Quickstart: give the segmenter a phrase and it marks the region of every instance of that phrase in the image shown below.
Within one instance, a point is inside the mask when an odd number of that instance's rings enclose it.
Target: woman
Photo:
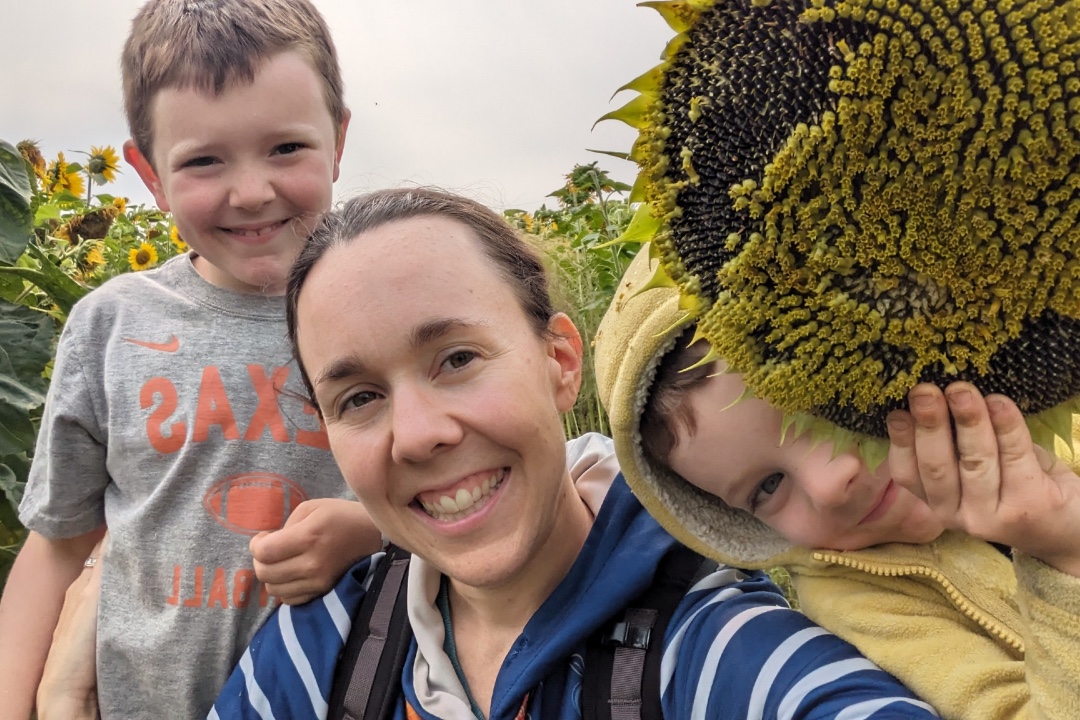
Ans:
[[[566,447],[560,417],[575,401],[581,378],[582,340],[569,318],[551,308],[543,267],[534,253],[498,215],[467,199],[426,189],[382,191],[352,200],[320,225],[292,271],[288,292],[290,334],[305,381],[326,424],[332,450],[347,480],[387,538],[414,554],[407,581],[409,619],[414,635],[399,686],[378,690],[398,694],[396,718],[579,718],[583,639],[622,612],[650,581],[673,541],[642,508],[610,463],[610,444],[592,436]],[[664,717],[834,717],[846,708],[857,717],[932,717],[932,711],[847,645],[789,609],[767,578],[721,567],[687,592],[665,632],[661,686]],[[212,717],[325,717],[335,663],[378,555],[357,565],[330,595],[304,606],[283,609],[258,634],[216,703]],[[587,455],[595,461],[575,486]],[[572,474],[566,455],[579,460]]]

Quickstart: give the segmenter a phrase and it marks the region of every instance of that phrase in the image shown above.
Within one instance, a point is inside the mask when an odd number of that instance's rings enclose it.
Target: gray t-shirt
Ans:
[[[255,532],[280,528],[291,511],[305,498],[352,497],[334,463],[318,416],[296,394],[300,389],[299,373],[287,346],[283,298],[234,293],[209,284],[197,274],[188,256],[179,256],[153,271],[123,275],[107,282],[76,305],[63,331],[26,493],[19,512],[25,526],[45,536],[59,538],[83,534],[106,522],[110,530],[110,546],[104,566],[98,637],[98,688],[102,718],[203,718],[254,633],[275,605],[255,578],[248,543]]]

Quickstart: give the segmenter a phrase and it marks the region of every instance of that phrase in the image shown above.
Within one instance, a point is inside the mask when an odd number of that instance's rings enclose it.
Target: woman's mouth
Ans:
[[[417,495],[416,502],[430,517],[441,522],[454,522],[465,518],[477,512],[486,505],[488,500],[505,479],[508,469],[502,468],[485,476],[474,476],[451,492],[442,492],[424,493],[422,497]]]

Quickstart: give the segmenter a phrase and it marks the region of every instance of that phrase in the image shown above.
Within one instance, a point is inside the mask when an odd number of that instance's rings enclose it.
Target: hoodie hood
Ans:
[[[659,363],[693,318],[680,305],[678,288],[657,280],[659,262],[651,257],[652,245],[644,245],[626,272],[595,337],[595,368],[601,400],[608,413],[616,451],[626,482],[648,511],[676,538],[699,553],[731,566],[757,569],[773,567],[806,558],[810,552],[794,546],[751,514],[730,508],[718,498],[695,487],[665,467],[651,464],[642,449],[640,423]]]

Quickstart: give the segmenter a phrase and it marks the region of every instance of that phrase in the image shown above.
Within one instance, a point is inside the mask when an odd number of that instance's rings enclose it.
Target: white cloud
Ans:
[[[496,207],[537,208],[575,163],[597,160],[618,179],[631,183],[636,169],[627,162],[586,152],[586,148],[627,151],[636,133],[620,123],[605,122],[590,130],[595,119],[630,99],[629,92],[608,100],[617,87],[654,65],[672,33],[655,13],[635,6],[633,0],[454,0],[314,0],[331,26],[340,54],[353,119],[337,189],[339,197],[402,183],[433,184],[467,193]],[[20,31],[7,33],[0,49],[0,136],[11,143],[29,137],[40,141],[47,155],[88,149],[92,145],[120,145],[127,135],[122,109],[118,60],[123,40],[140,0],[37,0],[30,2],[4,2],[5,25]],[[151,202],[134,172],[126,168],[118,184],[108,188],[139,202]]]

